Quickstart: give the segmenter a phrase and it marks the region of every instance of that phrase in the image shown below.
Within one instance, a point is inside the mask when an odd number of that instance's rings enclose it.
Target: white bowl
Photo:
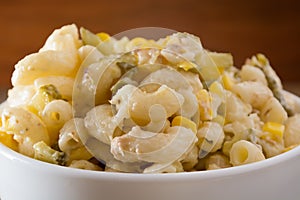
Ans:
[[[90,171],[68,168],[54,165],[38,161],[24,156],[11,150],[0,144],[0,192],[1,200],[115,200],[194,200],[218,200],[222,199],[231,200],[256,200],[260,199],[267,200],[295,200],[300,198],[300,147],[296,148],[278,156],[259,162],[237,167],[210,171],[190,172],[174,174],[132,174]]]

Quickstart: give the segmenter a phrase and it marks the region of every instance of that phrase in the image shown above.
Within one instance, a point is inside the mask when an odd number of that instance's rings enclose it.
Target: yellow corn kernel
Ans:
[[[110,39],[110,35],[106,33],[102,32],[95,34],[103,41],[109,40]]]
[[[212,106],[212,99],[208,91],[204,89],[201,89],[196,95],[198,101],[200,117],[200,120],[204,121],[208,120],[212,120],[213,113]]]
[[[93,157],[87,149],[83,146],[82,147],[75,149],[72,150],[69,155],[68,159],[68,163],[72,162],[74,160],[88,160],[92,158]]]
[[[179,67],[177,68],[185,69],[183,70],[187,71],[191,69],[196,68],[195,64],[191,62],[186,61],[182,61],[184,62],[180,62],[177,66]]]
[[[273,122],[269,122],[265,123],[263,127],[263,131],[267,133],[267,134],[262,136],[263,139],[269,137],[273,139],[274,140],[278,141],[283,139],[283,135],[285,128],[285,126],[281,124]]]
[[[231,90],[231,89],[234,84],[234,83],[230,76],[225,73],[224,75],[223,73],[222,80],[223,84],[225,89],[230,90]]]
[[[10,148],[14,150],[15,151],[19,150],[18,149],[18,145],[17,140],[16,142],[13,138],[13,135],[12,134],[8,134],[4,132],[0,132],[0,143],[1,143]]]
[[[183,126],[183,127],[191,129],[195,134],[197,131],[197,127],[195,123],[187,118],[186,118],[182,116],[176,116],[172,121],[172,126]]]

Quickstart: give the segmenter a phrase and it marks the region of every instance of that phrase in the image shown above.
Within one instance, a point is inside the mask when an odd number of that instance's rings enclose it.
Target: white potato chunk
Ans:
[[[170,127],[165,133],[158,133],[146,132],[142,130],[136,125],[129,133],[119,137],[114,138],[111,144],[111,152],[117,160],[124,162],[131,162],[142,161],[158,163],[171,163],[177,160],[183,156],[197,140],[196,136],[192,130],[179,126]]]

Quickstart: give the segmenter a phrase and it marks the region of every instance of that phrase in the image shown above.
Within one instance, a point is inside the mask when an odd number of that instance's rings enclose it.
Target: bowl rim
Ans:
[[[238,175],[250,173],[270,167],[300,156],[300,145],[288,151],[273,157],[267,159],[262,161],[257,162],[239,166],[214,170],[209,170],[190,172],[173,173],[153,174],[124,173],[120,172],[113,172],[99,171],[85,170],[73,168],[52,164],[34,159],[26,156],[11,149],[0,143],[0,156],[17,164],[22,165],[28,168],[36,169],[46,173],[52,173],[69,177],[93,179],[95,180],[99,179],[104,180],[115,180],[116,178],[120,181],[124,181],[128,182],[133,181],[160,181],[165,181],[190,180],[199,180],[221,178],[231,177],[235,175]]]

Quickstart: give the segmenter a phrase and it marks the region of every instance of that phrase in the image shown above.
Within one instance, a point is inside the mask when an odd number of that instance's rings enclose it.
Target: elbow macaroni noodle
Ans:
[[[231,54],[212,52],[204,49],[199,38],[187,33],[178,33],[169,30],[172,34],[152,40],[138,37],[131,39],[121,34],[113,38],[105,33],[94,34],[83,28],[78,29],[73,23],[56,30],[49,36],[44,45],[38,52],[28,55],[16,64],[12,77],[13,88],[9,90],[7,101],[0,106],[0,142],[24,155],[52,163],[80,169],[115,172],[154,173],[171,173],[187,171],[212,170],[248,164],[278,155],[300,144],[300,102],[299,98],[284,91],[280,80],[262,53],[252,57],[240,69],[235,67]],[[149,30],[158,34],[163,29]]]
[[[250,163],[259,161],[265,159],[265,156],[263,154],[261,149],[260,149],[254,144],[250,142],[243,140],[241,140],[235,143],[234,143],[230,151],[230,163],[234,166],[236,166]]]

